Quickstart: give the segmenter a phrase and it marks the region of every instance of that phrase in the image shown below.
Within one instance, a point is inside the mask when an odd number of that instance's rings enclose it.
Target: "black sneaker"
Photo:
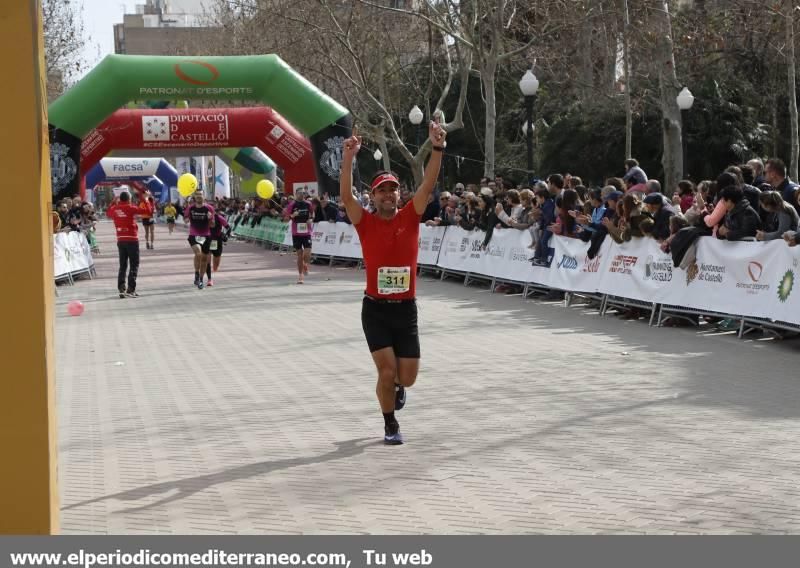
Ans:
[[[385,430],[384,443],[387,445],[399,445],[403,444],[403,438],[399,430],[399,424],[395,422],[394,424],[386,425]]]
[[[406,402],[406,392],[404,386],[399,384],[395,384],[395,410],[401,410],[405,406]]]
[[[126,293],[124,290],[120,290],[119,293],[119,298],[122,299],[126,298]]]
[[[204,283],[202,279],[200,279],[197,284],[198,289],[202,290],[204,287]]]
[[[130,291],[126,292],[126,297],[134,298],[138,298],[139,296],[139,294],[134,291]]]

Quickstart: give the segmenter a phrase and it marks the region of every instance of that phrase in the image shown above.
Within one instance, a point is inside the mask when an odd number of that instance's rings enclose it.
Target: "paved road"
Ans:
[[[423,357],[422,374],[399,418],[408,444],[392,448],[381,445],[382,421],[374,396],[374,373],[360,327],[359,307],[364,273],[344,268],[314,268],[306,286],[295,286],[292,258],[237,242],[228,248],[214,289],[194,290],[190,252],[183,231],[168,239],[164,226],[157,226],[157,250],[143,252],[139,299],[119,300],[115,294],[116,252],[108,223],[99,228],[104,255],[97,258],[98,279],[60,288],[56,319],[60,483],[63,533],[677,533],[800,532],[800,385],[797,341],[748,341],[678,329],[657,329],[558,305],[426,279],[419,286]],[[75,297],[86,303],[84,316],[68,317],[65,304]]]

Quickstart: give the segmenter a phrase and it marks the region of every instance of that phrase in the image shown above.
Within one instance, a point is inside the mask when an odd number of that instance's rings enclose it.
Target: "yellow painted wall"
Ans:
[[[2,247],[0,283],[0,442],[0,534],[52,534],[58,531],[59,510],[57,493],[53,329],[53,254],[50,216],[51,204],[46,96],[40,0],[12,0],[0,8],[0,51],[3,55],[0,107],[3,111],[0,154],[3,158],[1,187],[4,210],[0,224],[0,237],[7,245]]]

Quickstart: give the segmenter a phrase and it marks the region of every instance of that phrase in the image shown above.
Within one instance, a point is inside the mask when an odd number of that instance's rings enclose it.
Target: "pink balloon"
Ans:
[[[84,304],[77,300],[73,300],[68,303],[68,313],[72,316],[80,316],[84,311]]]

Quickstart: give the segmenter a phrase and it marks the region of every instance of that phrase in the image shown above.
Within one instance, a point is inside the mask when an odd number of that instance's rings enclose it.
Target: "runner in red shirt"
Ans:
[[[355,134],[344,142],[340,179],[340,194],[348,215],[360,237],[367,278],[367,285],[362,307],[362,324],[368,345],[378,372],[377,395],[385,421],[384,443],[391,445],[403,444],[403,440],[394,412],[405,405],[405,389],[415,383],[419,368],[420,351],[415,294],[420,219],[425,210],[439,174],[446,132],[437,121],[429,124],[429,138],[432,145],[432,154],[425,170],[423,181],[411,202],[398,211],[399,185],[397,177],[392,172],[378,172],[370,185],[376,213],[368,213],[352,195],[352,163],[360,148],[360,138]]]
[[[107,217],[113,220],[116,231],[119,256],[118,289],[120,298],[133,297],[138,297],[136,290],[136,282],[140,259],[137,217],[144,215],[152,215],[153,207],[150,201],[150,192],[144,192],[139,207],[131,204],[131,194],[127,191],[123,191],[118,198],[113,200],[106,213]],[[127,271],[127,290],[125,286],[126,273]],[[128,263],[130,263],[130,271],[128,272]]]

